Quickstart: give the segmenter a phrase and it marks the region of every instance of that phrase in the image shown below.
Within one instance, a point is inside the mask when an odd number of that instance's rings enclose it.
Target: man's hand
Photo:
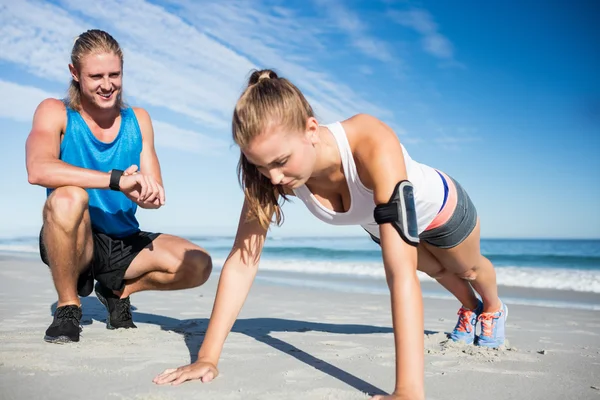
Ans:
[[[165,195],[164,188],[151,176],[138,172],[138,168],[135,164],[126,169],[120,179],[120,189],[127,197],[143,208],[151,208],[155,209],[160,207],[165,204]]]
[[[123,173],[123,176],[136,174],[138,170],[138,166],[136,165],[132,165],[126,169]]]

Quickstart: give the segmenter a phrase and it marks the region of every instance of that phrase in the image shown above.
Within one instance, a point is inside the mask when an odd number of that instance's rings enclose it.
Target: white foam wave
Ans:
[[[507,266],[507,267],[496,267],[497,281],[499,285],[514,287],[565,290],[584,292],[600,293],[600,270],[567,269]],[[377,279],[385,279],[383,264],[375,262],[340,262],[293,260],[267,260],[261,260],[260,270],[298,273],[310,275],[339,275],[345,277],[363,277]],[[29,243],[9,243],[0,245],[0,252],[35,254],[39,252],[37,244]],[[424,281],[433,281],[430,277],[418,271],[419,280]],[[222,265],[226,259],[214,259],[215,265]]]
[[[497,278],[497,283],[504,286],[562,290],[570,290],[574,291],[600,293],[600,270],[559,269],[555,268],[541,268],[508,266],[496,268]],[[299,273],[317,275],[339,275],[349,277],[365,277],[381,279],[386,279],[382,263],[345,263],[305,261],[299,260],[292,261],[262,260],[260,266],[260,270]],[[421,281],[434,281],[430,277],[419,271],[418,276]],[[215,260],[217,265],[222,265],[223,260]]]
[[[38,253],[39,251],[38,245],[26,244],[1,244],[0,247],[0,252],[23,253]]]
[[[521,287],[542,288],[600,293],[600,270],[562,269],[522,267],[512,266],[497,268],[497,281],[500,285]]]

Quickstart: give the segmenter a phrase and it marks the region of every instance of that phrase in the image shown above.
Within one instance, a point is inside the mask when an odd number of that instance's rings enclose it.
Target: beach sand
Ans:
[[[44,343],[43,336],[52,319],[56,296],[47,267],[32,257],[0,256],[0,340],[0,399],[7,399],[232,399],[369,399],[369,394],[389,392],[394,386],[394,352],[388,296],[334,292],[304,288],[277,286],[257,281],[224,347],[219,366],[220,376],[211,383],[189,382],[177,387],[154,385],[151,380],[164,369],[185,365],[195,358],[208,323],[218,279],[218,272],[202,287],[186,291],[137,293],[132,296],[133,314],[138,330],[106,330],[104,308],[93,294],[83,300],[82,338],[79,343],[60,345]],[[446,335],[454,326],[458,305],[456,301],[425,298],[425,367],[427,399],[531,399],[600,399],[600,311],[542,307],[509,304],[508,343],[504,349],[491,350],[449,342]]]

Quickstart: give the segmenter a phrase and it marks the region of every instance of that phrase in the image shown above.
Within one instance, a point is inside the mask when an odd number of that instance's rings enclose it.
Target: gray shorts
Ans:
[[[455,247],[464,241],[475,228],[477,221],[477,212],[475,207],[467,193],[457,181],[451,178],[456,188],[457,194],[457,202],[455,210],[449,220],[441,226],[422,232],[419,236],[420,239],[436,247],[446,249]]]

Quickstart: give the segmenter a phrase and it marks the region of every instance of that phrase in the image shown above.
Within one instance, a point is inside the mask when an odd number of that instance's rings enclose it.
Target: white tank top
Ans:
[[[294,193],[306,206],[311,213],[324,222],[334,225],[360,225],[375,237],[380,238],[379,227],[374,218],[375,203],[373,197],[373,191],[366,188],[360,180],[350,146],[344,129],[340,121],[325,126],[334,136],[340,153],[343,170],[350,193],[350,206],[347,212],[336,212],[322,205],[310,191],[306,185],[294,189]],[[414,161],[403,146],[402,147],[409,182],[413,184],[419,234],[423,232],[436,216],[442,206],[444,195],[443,183],[437,171],[429,166]]]

